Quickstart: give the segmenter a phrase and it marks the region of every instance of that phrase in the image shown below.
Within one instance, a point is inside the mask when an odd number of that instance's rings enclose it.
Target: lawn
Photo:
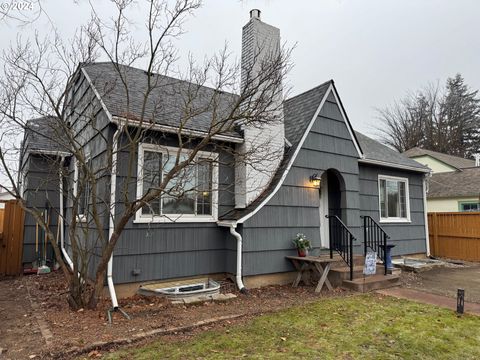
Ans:
[[[154,359],[158,358],[191,359],[205,358],[212,359],[239,358],[295,358],[372,359],[472,359],[480,358],[480,317],[466,315],[458,318],[452,311],[409,301],[371,294],[320,300],[314,303],[258,317],[242,324],[224,327],[218,330],[203,332],[185,341],[157,341],[148,345],[109,354],[108,359]]]

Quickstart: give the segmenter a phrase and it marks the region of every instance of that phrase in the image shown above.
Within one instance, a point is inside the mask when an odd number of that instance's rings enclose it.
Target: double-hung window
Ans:
[[[409,193],[408,178],[403,178],[379,175],[378,179],[379,189],[379,197],[380,219],[381,222],[410,222]]]
[[[156,196],[146,204],[137,212],[135,222],[191,222],[216,221],[218,212],[218,193],[217,189],[218,175],[217,154],[208,152],[199,152],[194,160],[170,179],[164,189],[159,189],[165,177],[175,166],[178,157],[178,164],[188,158],[189,150],[182,150],[178,153],[178,148],[167,147],[151,144],[141,143],[139,147],[137,178],[137,199],[160,190],[160,196]]]

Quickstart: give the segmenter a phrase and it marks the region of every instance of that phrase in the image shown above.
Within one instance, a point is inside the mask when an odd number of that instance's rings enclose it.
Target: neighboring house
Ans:
[[[209,171],[211,181],[218,187],[207,199],[194,200],[197,212],[177,217],[154,204],[139,211],[125,227],[113,255],[113,279],[116,284],[136,284],[150,281],[213,274],[235,274],[244,280],[247,287],[262,284],[284,282],[294,269],[284,256],[296,254],[291,241],[297,233],[304,233],[312,242],[314,255],[328,249],[329,245],[328,215],[338,215],[356,237],[355,253],[363,253],[363,232],[361,216],[370,216],[380,223],[390,237],[396,255],[426,253],[425,190],[426,167],[379,143],[353,130],[334,84],[331,80],[283,102],[283,121],[267,131],[282,134],[278,139],[285,154],[274,173],[265,181],[263,190],[246,199],[244,188],[249,186],[251,178],[257,181],[260,176],[243,171],[223,149],[227,146],[242,146],[247,137],[257,137],[263,134],[258,128],[223,134],[217,141],[224,144],[203,155],[215,162]],[[84,148],[94,163],[102,163],[108,160],[108,149],[112,148],[122,118],[135,119],[138,111],[136,99],[130,99],[134,106],[126,113],[121,109],[127,100],[118,75],[111,63],[81,64],[75,78],[68,104],[67,119],[74,129],[80,121],[77,115],[88,105],[95,109],[95,127],[103,136],[89,136],[89,123],[80,126]],[[177,137],[170,132],[177,129],[181,115],[175,104],[181,103],[178,90],[190,84],[162,76],[158,80],[172,84],[171,91],[155,95],[168,107],[168,116],[155,115],[155,124],[139,146],[136,166],[130,171],[126,165],[128,153],[119,152],[116,172],[102,178],[102,194],[110,194],[110,179],[120,182],[130,178],[132,186],[141,195],[147,179],[140,177],[145,159],[165,152],[165,145],[172,149],[178,146]],[[280,42],[279,30],[262,22],[255,10],[243,32],[253,31],[250,36],[243,36],[242,53],[254,52],[257,43],[268,41]],[[121,71],[140,94],[149,76],[157,76],[132,67],[121,66]],[[205,128],[203,118],[189,124],[188,132],[201,138]],[[74,191],[75,163],[65,158],[64,166],[69,170],[68,191]],[[65,248],[69,254],[69,221],[65,222]],[[121,193],[114,193],[115,209],[123,206]],[[67,218],[71,215],[72,204],[67,200],[64,210]],[[106,234],[109,229],[108,216],[102,222]],[[162,167],[157,163],[150,171],[161,173]],[[309,180],[314,175],[321,178],[320,185]],[[118,140],[119,145],[125,142],[126,135],[123,131]],[[199,92],[208,95],[211,89],[200,87]],[[226,99],[237,95],[224,93]],[[105,88],[110,89],[106,95],[101,95]],[[84,99],[90,99],[91,103],[86,105]]]
[[[430,168],[433,174],[456,171],[466,168],[475,167],[475,160],[467,159],[438,152],[430,150],[423,149],[418,147],[413,148],[408,150],[403,153],[406,156]]]
[[[402,153],[405,155],[432,169],[432,175],[429,180],[429,184],[427,196],[427,208],[429,212],[437,212],[480,211],[480,169],[478,161],[463,158],[416,147]]]

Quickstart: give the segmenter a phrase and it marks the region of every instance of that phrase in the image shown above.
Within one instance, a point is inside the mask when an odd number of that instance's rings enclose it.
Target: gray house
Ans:
[[[296,254],[291,241],[297,233],[303,233],[311,240],[314,254],[320,254],[335,245],[335,251],[345,252],[345,248],[338,246],[338,229],[347,229],[356,239],[353,243],[355,253],[362,254],[364,250],[364,220],[369,218],[369,226],[380,227],[390,236],[389,243],[395,245],[393,255],[422,254],[427,252],[425,212],[425,176],[429,170],[420,164],[354,130],[349,121],[334,82],[331,80],[283,102],[282,121],[268,128],[240,129],[217,137],[203,157],[212,164],[196,170],[197,183],[202,181],[201,174],[216,186],[207,185],[202,194],[181,204],[173,203],[166,197],[159,203],[140,209],[123,231],[112,258],[108,284],[119,291],[138,288],[139,283],[214,274],[236,274],[239,288],[287,281],[293,269],[286,256]],[[140,69],[111,63],[80,64],[71,87],[65,120],[74,128],[93,166],[105,163],[114,152],[112,174],[98,174],[99,197],[105,209],[113,209],[113,216],[102,216],[105,235],[111,231],[111,221],[124,206],[122,194],[117,190],[126,183],[138,195],[144,192],[147,162],[179,147],[177,133],[181,117],[176,106],[182,101],[179,95],[189,84],[179,80],[148,73]],[[135,84],[135,91],[141,93],[150,77],[165,83],[161,93],[154,94],[155,99],[161,99],[162,106],[148,109],[155,122],[141,133],[142,140],[138,146],[134,166],[126,166],[130,152],[121,150],[136,129],[134,121],[141,110],[131,93],[128,97],[122,86],[119,71],[130,84]],[[240,147],[266,134],[275,139],[271,150],[283,154],[268,175],[241,167],[227,150]],[[280,43],[279,30],[263,22],[258,11],[253,9],[250,20],[243,30],[242,61],[248,65],[248,54],[255,51],[255,44],[268,42],[276,46]],[[73,206],[66,193],[75,190],[75,180],[79,175],[74,163],[62,151],[60,155],[66,176],[61,183],[65,200],[58,211],[68,219],[62,225],[62,245],[66,257],[71,253],[68,230]],[[202,115],[183,129],[192,138],[202,138],[209,120]],[[148,163],[148,171],[162,174],[162,166],[154,161]],[[90,123],[83,120],[80,115],[89,111],[93,115]],[[229,102],[236,94],[222,94],[220,101]],[[208,97],[212,90],[203,86],[198,91]],[[25,231],[25,244],[31,243],[32,232]],[[126,129],[120,125],[124,119],[132,120]],[[122,106],[129,102],[128,113]],[[25,170],[26,184],[30,173]],[[29,164],[35,166],[33,156]],[[252,182],[257,183],[251,192]]]

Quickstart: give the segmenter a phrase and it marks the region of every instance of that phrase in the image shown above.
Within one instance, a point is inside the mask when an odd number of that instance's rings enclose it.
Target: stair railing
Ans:
[[[329,236],[330,254],[330,258],[333,258],[333,251],[338,252],[342,258],[347,264],[349,268],[350,272],[350,280],[353,280],[353,268],[354,264],[353,259],[353,243],[356,239],[339,217],[335,215],[326,215],[325,217],[329,219]]]
[[[366,255],[368,248],[369,248],[376,252],[378,257],[381,259],[384,265],[384,272],[387,276],[386,258],[387,248],[387,240],[391,238],[388,235],[384,230],[372,217],[368,216],[361,216],[363,219],[364,241],[364,255]]]

